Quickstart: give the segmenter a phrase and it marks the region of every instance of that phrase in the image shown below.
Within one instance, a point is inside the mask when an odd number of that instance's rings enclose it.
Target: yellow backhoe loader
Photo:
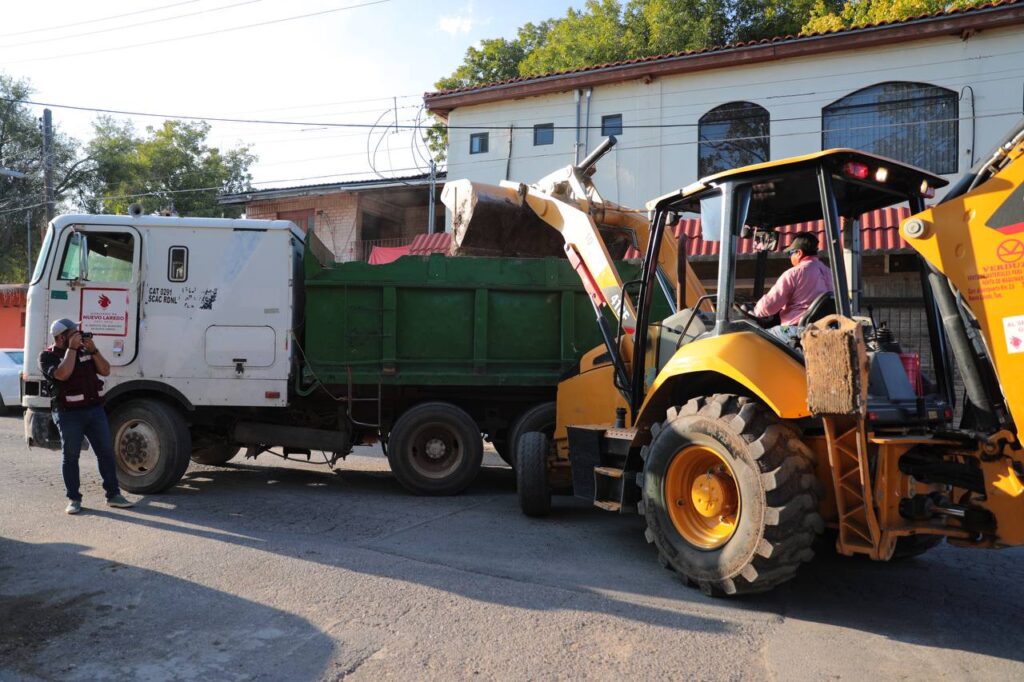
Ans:
[[[856,150],[838,149],[721,172],[649,202],[650,223],[634,218],[629,228],[644,236],[642,277],[624,284],[612,263],[602,226],[608,212],[586,181],[611,139],[585,161],[534,185],[504,183],[498,187],[460,181],[447,198],[457,232],[467,244],[474,232],[494,230],[494,213],[471,214],[480,197],[555,229],[592,300],[605,343],[584,356],[577,371],[559,384],[554,436],[533,432],[521,437],[516,455],[518,494],[524,513],[540,516],[549,512],[552,493],[570,492],[614,513],[640,513],[661,562],[707,593],[732,595],[766,591],[793,577],[823,533],[834,534],[836,551],[883,561],[922,553],[945,539],[958,546],[992,548],[1024,544],[1024,458],[1016,422],[1024,416],[1024,126],[1020,124],[993,153],[947,192],[942,202],[925,211],[925,200],[947,182],[923,170]],[[853,308],[843,250],[844,227],[866,212],[907,203],[913,215],[900,226],[904,239],[918,252],[932,363],[919,387],[912,383],[893,338]],[[742,239],[764,253],[778,247],[778,227],[818,219],[823,225],[834,291],[819,298],[798,322],[803,333],[786,341],[766,329],[736,301],[736,261]],[[720,242],[717,289],[710,297],[695,285],[664,286],[675,270],[667,254],[682,255],[667,229],[684,217],[700,217],[703,238]],[[963,417],[954,425],[955,374],[964,385]]]

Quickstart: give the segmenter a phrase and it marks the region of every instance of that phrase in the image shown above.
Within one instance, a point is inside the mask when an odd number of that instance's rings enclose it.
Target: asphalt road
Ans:
[[[922,557],[893,566],[824,556],[804,568],[797,580],[771,594],[740,600],[711,599],[688,587],[657,564],[638,517],[618,517],[563,498],[549,519],[531,520],[518,513],[511,472],[493,460],[467,494],[451,498],[418,498],[405,493],[387,471],[386,460],[371,450],[351,456],[341,472],[265,459],[218,468],[193,466],[180,485],[164,495],[146,497],[132,510],[106,509],[91,453],[83,455],[84,514],[65,516],[58,454],[24,447],[18,417],[0,419],[0,678],[81,680],[386,679],[866,679],[1024,679],[1024,551],[974,552],[943,546]]]

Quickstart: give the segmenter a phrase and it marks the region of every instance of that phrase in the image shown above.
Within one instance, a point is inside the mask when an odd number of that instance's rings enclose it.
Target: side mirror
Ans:
[[[79,267],[79,279],[82,281],[88,281],[89,277],[88,265],[89,255],[88,240],[86,234],[80,234]]]

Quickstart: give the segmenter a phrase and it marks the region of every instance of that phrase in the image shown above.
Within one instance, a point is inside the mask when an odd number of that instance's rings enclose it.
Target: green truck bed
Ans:
[[[306,245],[304,346],[306,379],[330,385],[361,384],[440,386],[554,386],[562,373],[574,365],[580,356],[601,342],[592,307],[574,271],[566,260],[554,258],[533,259],[407,256],[385,266],[357,262],[330,264],[314,258],[312,239]],[[638,270],[638,264],[624,263],[626,278]]]

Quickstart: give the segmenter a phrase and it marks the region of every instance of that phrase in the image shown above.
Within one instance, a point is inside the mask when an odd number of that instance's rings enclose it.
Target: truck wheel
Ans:
[[[191,454],[191,460],[199,464],[211,466],[216,466],[224,464],[236,456],[240,450],[239,446],[234,444],[219,444],[213,446],[205,447],[193,450]]]
[[[390,433],[387,454],[391,469],[398,481],[411,492],[421,495],[452,495],[461,492],[475,479],[481,467],[483,448],[481,431],[472,418],[457,406],[442,402],[431,402],[418,405],[408,410],[397,420]]]
[[[191,436],[186,423],[176,409],[156,400],[141,399],[124,403],[113,409],[110,419],[119,483],[128,492],[138,494],[159,493],[173,486],[181,479],[188,467],[191,450]]]
[[[644,459],[643,508],[647,523],[646,538],[657,547],[661,560],[708,594],[745,594],[767,591],[792,578],[800,564],[813,558],[812,544],[825,525],[818,512],[820,486],[814,474],[814,454],[799,438],[798,432],[756,401],[733,395],[716,395],[690,401],[680,409],[669,409],[666,422],[652,426],[653,441],[640,452]]]
[[[517,418],[509,431],[506,448],[510,457],[506,460],[515,470],[518,443],[522,436],[530,432],[539,432],[545,434],[549,440],[553,439],[556,419],[556,402],[540,403],[529,409]]]
[[[517,493],[521,509],[525,515],[535,517],[546,516],[551,510],[551,492],[548,480],[547,469],[550,446],[550,441],[545,433],[538,432],[525,432],[519,437],[516,459],[518,464],[515,468],[516,473]]]

